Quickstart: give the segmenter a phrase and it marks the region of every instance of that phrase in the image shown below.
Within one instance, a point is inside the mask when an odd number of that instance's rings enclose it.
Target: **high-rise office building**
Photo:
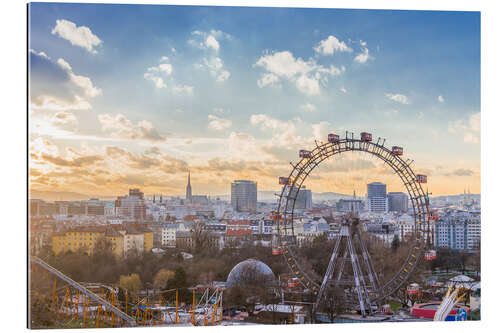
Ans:
[[[246,180],[235,180],[231,185],[231,203],[234,210],[238,212],[256,212],[257,208],[257,183],[252,181]]]
[[[367,185],[367,196],[368,210],[372,212],[388,212],[388,202],[386,193],[386,184],[379,182],[374,182]]]
[[[388,211],[395,212],[407,212],[408,210],[408,196],[406,193],[400,192],[391,192],[387,194],[388,200]]]
[[[129,189],[129,196],[119,196],[115,202],[115,215],[126,217],[132,220],[141,221],[146,218],[146,206],[144,200],[144,194],[138,189]]]
[[[297,195],[297,197],[295,203],[295,208],[298,209],[311,209],[312,207],[312,192],[304,186],[302,186]]]

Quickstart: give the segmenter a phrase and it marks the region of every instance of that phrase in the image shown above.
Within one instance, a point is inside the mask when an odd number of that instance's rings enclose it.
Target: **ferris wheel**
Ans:
[[[427,175],[417,174],[411,168],[412,160],[403,158],[403,148],[398,146],[384,147],[385,139],[379,139],[373,143],[371,133],[362,132],[359,139],[354,137],[354,133],[346,132],[345,139],[336,134],[328,134],[327,142],[317,142],[313,150],[299,150],[300,160],[295,164],[291,163],[292,169],[288,177],[280,177],[279,182],[283,187],[279,198],[277,210],[273,216],[277,230],[275,247],[272,254],[282,254],[295,280],[300,282],[304,288],[316,295],[315,312],[329,286],[341,283],[344,268],[346,261],[352,268],[351,282],[362,314],[370,313],[373,306],[397,291],[409,278],[423,255],[429,247],[426,243],[429,239],[429,200],[421,185],[427,182]],[[351,214],[342,219],[340,230],[337,235],[327,270],[321,281],[311,271],[306,269],[296,252],[297,247],[294,218],[295,203],[299,193],[310,173],[323,162],[334,156],[343,154],[347,152],[360,152],[369,154],[379,159],[389,166],[401,181],[409,196],[414,218],[414,234],[412,238],[409,252],[397,273],[381,284],[378,280],[368,252],[361,235],[359,218]],[[354,246],[357,238],[358,249]]]

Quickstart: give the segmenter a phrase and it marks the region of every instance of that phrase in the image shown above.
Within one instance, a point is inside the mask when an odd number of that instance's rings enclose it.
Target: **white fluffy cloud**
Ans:
[[[262,75],[261,73],[261,78],[257,81],[257,85],[261,88],[268,86],[276,87],[280,86],[279,81],[279,77],[276,75],[272,73],[263,73]]]
[[[456,121],[448,123],[448,131],[452,133],[462,134],[464,142],[473,143],[479,143],[480,139],[480,111],[471,115],[466,119],[460,119]]]
[[[280,120],[269,116],[265,114],[255,114],[250,117],[251,125],[258,127],[264,132],[271,132],[271,137],[267,139],[259,140],[259,148],[266,154],[270,155],[271,158],[276,159],[281,162],[284,160],[290,160],[297,157],[297,147],[308,147],[314,139],[321,140],[326,140],[327,135],[330,124],[327,122],[311,123],[307,123],[298,117],[285,121]]]
[[[193,46],[202,49],[210,49],[217,53],[218,53],[220,49],[220,45],[219,41],[224,39],[229,40],[233,39],[231,35],[226,33],[219,30],[213,30],[213,29],[208,32],[196,30],[191,32],[192,38],[188,40],[188,43]]]
[[[342,86],[340,89],[341,92],[346,93],[347,93],[347,89],[346,91],[345,87]]]
[[[407,96],[406,96],[402,94],[396,94],[386,93],[385,96],[389,98],[389,99],[402,104],[409,104],[409,100],[408,100]]]
[[[52,34],[57,35],[62,38],[67,40],[73,45],[81,47],[87,50],[88,52],[96,54],[98,52],[93,48],[103,43],[89,28],[85,26],[81,26],[77,27],[75,23],[64,19],[56,20],[56,26],[52,30]]]
[[[437,102],[444,103],[444,97],[441,95],[439,95],[437,99],[439,101]]]
[[[314,51],[319,54],[326,55],[332,55],[336,52],[352,52],[352,49],[347,46],[342,40],[342,42],[338,40],[335,36],[331,35],[326,39],[321,41],[320,41],[316,47],[314,47]]]
[[[328,76],[338,76],[345,70],[345,66],[339,69],[332,65],[327,67],[317,64],[315,60],[311,58],[305,62],[302,58],[295,58],[291,52],[287,51],[275,52],[266,54],[257,60],[254,66],[263,67],[266,71],[257,82],[259,87],[272,86],[278,85],[280,79],[285,79],[295,84],[297,89],[301,92],[308,95],[318,95],[321,91],[321,86],[325,86],[328,81]]]
[[[203,58],[202,63],[195,66],[199,68],[208,70],[211,76],[215,78],[216,82],[221,83],[227,80],[231,75],[229,71],[224,68],[223,61],[218,57],[213,57],[209,58]]]
[[[366,63],[368,59],[373,58],[369,55],[369,51],[368,48],[364,47],[360,53],[358,53],[354,59],[355,62],[362,63]],[[366,46],[366,43],[365,44]]]
[[[102,90],[94,85],[92,81],[89,77],[78,75],[74,73],[71,66],[68,62],[61,58],[54,62],[43,52],[38,53],[34,50],[30,50],[30,108],[34,110],[51,110],[55,111],[74,110],[86,110],[91,108],[90,100],[101,94]]]
[[[144,120],[140,121],[136,124],[134,124],[122,114],[118,114],[114,116],[107,114],[100,114],[98,117],[101,127],[104,132],[109,132],[111,136],[119,138],[134,140],[143,140],[155,142],[161,141],[165,141],[165,137],[159,134],[157,130],[153,126],[151,122]]]
[[[216,82],[221,83],[227,80],[231,74],[224,66],[222,59],[217,55],[220,50],[220,40],[231,40],[233,36],[219,30],[213,30],[213,29],[208,32],[196,30],[191,33],[193,38],[187,41],[189,44],[198,48],[208,51],[208,57],[204,57],[201,62],[202,63],[195,64],[195,67],[208,70],[211,76],[214,77]]]
[[[219,51],[220,46],[218,42],[214,36],[210,35],[206,38],[205,43],[205,45],[210,48],[211,48],[217,52]]]
[[[153,82],[156,88],[167,88],[166,80],[169,80],[169,84],[171,88],[172,93],[177,94],[183,94],[192,95],[193,93],[194,87],[186,85],[181,85],[175,84],[174,80],[172,76],[173,71],[173,67],[169,60],[168,56],[161,56],[160,60],[158,65],[147,68],[147,70],[144,74],[144,78]]]
[[[325,140],[326,137],[327,139],[328,133],[328,128],[330,125],[330,123],[325,121],[321,121],[320,123],[313,124],[311,125],[313,134],[313,138],[316,140]]]
[[[208,115],[209,122],[208,127],[209,129],[218,130],[218,131],[223,130],[232,126],[232,121],[227,119],[222,118],[211,114]]]
[[[167,86],[162,78],[153,74],[149,72],[145,72],[147,73],[144,73],[144,78],[153,81],[156,87],[159,88],[166,88]]]
[[[160,59],[161,63],[157,66],[150,67],[146,70],[149,72],[158,73],[163,73],[167,75],[171,75],[172,73],[173,68],[171,64],[169,63],[168,62],[168,57],[164,56]]]
[[[307,104],[301,105],[302,106],[300,108],[304,111],[308,112],[312,112],[316,111],[316,106],[312,104],[308,103]]]
[[[167,86],[162,76],[169,76],[172,74],[173,68],[169,61],[168,57],[162,56],[160,59],[160,65],[156,66],[149,67],[144,75],[144,78],[153,81],[157,88],[166,88]]]

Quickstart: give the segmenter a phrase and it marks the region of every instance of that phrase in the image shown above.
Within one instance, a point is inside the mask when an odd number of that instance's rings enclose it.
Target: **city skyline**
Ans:
[[[279,176],[287,176],[291,170],[289,162],[298,160],[298,150],[314,148],[314,140],[325,140],[329,131],[342,135],[348,130],[358,134],[364,130],[388,139],[387,145],[403,146],[406,157],[416,160],[412,168],[429,176],[429,191],[434,195],[461,194],[465,188],[480,194],[479,12],[454,12],[263,8],[152,6],[69,4],[30,4],[29,74],[30,78],[30,189],[39,191],[74,192],[95,196],[119,195],[136,186],[145,192],[180,196],[186,193],[186,174],[190,169],[196,193],[229,194],[231,182],[239,178],[257,181],[260,190],[277,190]],[[366,156],[337,158],[315,172],[306,186],[314,192],[351,193],[373,180],[384,182],[394,191],[402,190],[398,179],[386,171],[381,163]],[[109,19],[103,20],[95,16],[96,6]]]

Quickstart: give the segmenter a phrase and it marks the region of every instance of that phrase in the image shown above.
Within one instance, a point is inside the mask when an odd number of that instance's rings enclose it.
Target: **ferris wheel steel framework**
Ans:
[[[359,139],[354,139],[353,133],[346,132],[346,137],[334,142],[319,143],[315,140],[316,146],[311,152],[309,158],[303,158],[296,164],[290,163],[293,168],[288,178],[288,185],[283,186],[279,199],[277,211],[275,217],[277,222],[278,240],[284,258],[293,274],[305,288],[309,289],[317,295],[321,286],[301,268],[297,257],[293,252],[294,239],[293,220],[295,204],[299,191],[310,173],[323,161],[335,155],[353,151],[366,152],[381,159],[386,164],[399,176],[408,193],[412,206],[414,214],[415,231],[409,253],[398,272],[377,290],[372,292],[370,296],[371,301],[378,302],[394,293],[407,281],[417,265],[425,249],[424,232],[429,232],[429,213],[428,198],[410,165],[414,161],[409,159],[403,160],[400,155],[395,155],[391,150],[384,146],[386,140],[379,138],[376,143]]]

